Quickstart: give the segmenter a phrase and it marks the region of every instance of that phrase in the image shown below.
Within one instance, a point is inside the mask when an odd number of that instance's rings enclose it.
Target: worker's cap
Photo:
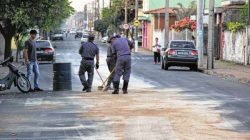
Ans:
[[[111,43],[112,39],[115,39],[117,37],[113,36],[108,39],[108,43]]]
[[[90,40],[94,40],[95,39],[95,35],[91,34],[89,34],[88,39]]]
[[[116,36],[115,34],[115,38],[121,38],[121,35],[117,34]]]

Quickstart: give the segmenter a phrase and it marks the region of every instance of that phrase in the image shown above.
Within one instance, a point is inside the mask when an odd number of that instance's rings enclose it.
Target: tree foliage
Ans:
[[[242,30],[246,28],[248,21],[248,15],[249,17],[248,13],[248,9],[249,5],[248,4],[244,4],[246,5],[243,5],[241,10],[240,13],[240,20],[236,22],[228,22],[227,25],[226,24],[228,30],[234,33]]]
[[[109,25],[109,29],[112,29],[116,31],[119,30],[119,26],[124,23],[125,17],[125,8],[124,10],[125,5],[124,0],[112,0],[112,6],[108,8],[104,8],[102,11],[102,20],[106,21]],[[133,21],[135,17],[135,10],[133,9],[128,9],[128,23]],[[131,2],[130,0],[129,2]],[[128,4],[129,6],[129,3]]]
[[[181,20],[187,17],[190,17],[192,15],[196,15],[197,11],[197,6],[196,1],[192,1],[188,7],[184,7],[182,3],[180,3],[176,4],[180,7],[176,8],[174,8],[175,14],[176,12],[177,20]]]
[[[237,22],[228,22],[227,25],[227,29],[232,32],[234,33],[243,29],[247,26],[246,25],[245,23]]]
[[[248,12],[249,5],[248,4],[244,4],[246,5],[242,6],[241,13],[240,15],[241,21],[239,22],[247,24],[248,20],[248,15],[249,17]]]
[[[1,1],[0,8],[0,31],[3,35],[5,39],[5,58],[9,57],[11,54],[11,39],[12,39],[14,35],[22,33],[27,31],[28,29],[33,28],[39,28],[44,30],[49,31],[59,25],[63,20],[64,19],[71,15],[74,11],[74,9],[70,6],[70,2],[67,0],[11,0],[4,0],[6,1]]]
[[[104,20],[96,20],[94,23],[94,30],[99,32],[103,35],[101,36],[104,36],[104,33],[107,31],[109,24]]]

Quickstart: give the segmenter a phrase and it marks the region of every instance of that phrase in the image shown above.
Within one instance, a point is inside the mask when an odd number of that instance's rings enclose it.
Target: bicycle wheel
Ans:
[[[17,81],[17,88],[23,93],[28,93],[31,89],[31,85],[28,79],[24,76],[18,76],[17,79],[16,83]]]

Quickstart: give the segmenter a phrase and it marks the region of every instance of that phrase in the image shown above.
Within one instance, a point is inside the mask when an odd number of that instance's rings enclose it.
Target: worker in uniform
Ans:
[[[114,87],[114,92],[111,94],[119,94],[119,89],[120,79],[122,75],[124,80],[122,89],[124,94],[127,94],[128,92],[127,90],[129,82],[131,71],[131,50],[133,47],[133,43],[131,42],[126,38],[122,38],[118,35],[117,35],[112,46],[112,52],[117,58],[116,66],[115,69],[115,73],[113,81]]]
[[[83,43],[80,48],[79,51],[79,53],[82,57],[81,63],[79,71],[79,75],[81,82],[84,87],[82,91],[91,92],[92,85],[93,81],[94,73],[94,66],[97,70],[99,67],[99,49],[97,45],[93,43],[94,39],[95,39],[94,35],[89,35],[88,40],[88,42]],[[87,72],[88,78],[87,80],[85,74],[85,73]],[[96,56],[96,63],[95,65],[94,59]]]
[[[113,56],[112,51],[112,44],[114,43],[115,39],[114,35],[113,37],[110,38],[108,42],[109,44],[110,42],[110,44],[107,50],[107,58],[106,60],[108,68],[110,72],[110,75],[108,79],[107,85],[105,87],[104,91],[107,91],[111,89],[111,84],[113,81],[113,79],[115,72],[114,73],[116,62],[116,56]]]

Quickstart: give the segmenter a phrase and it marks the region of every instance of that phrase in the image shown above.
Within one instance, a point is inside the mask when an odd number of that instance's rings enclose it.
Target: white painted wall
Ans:
[[[242,65],[245,61],[245,56],[247,56],[247,54],[246,52],[248,51],[246,45],[247,47],[247,35],[245,31],[241,31],[236,33],[233,33],[229,31],[225,31],[224,34],[225,42],[223,48],[223,60],[230,61],[238,63],[242,63]]]

